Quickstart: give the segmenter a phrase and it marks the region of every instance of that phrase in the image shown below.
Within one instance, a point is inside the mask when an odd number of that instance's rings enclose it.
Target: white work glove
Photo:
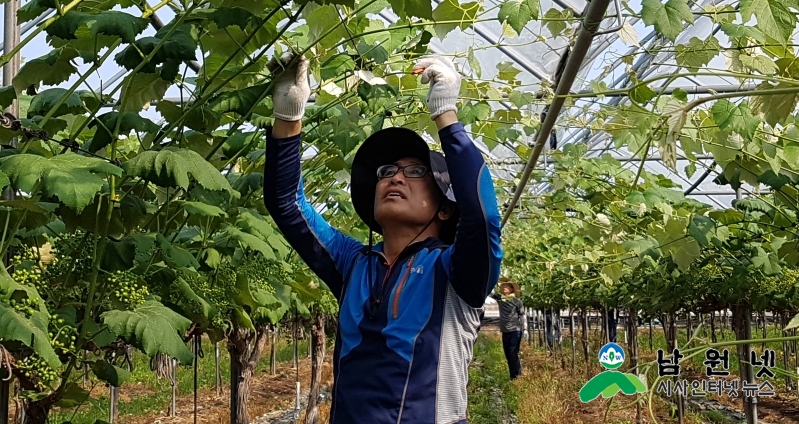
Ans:
[[[526,329],[523,333],[523,338],[526,340],[524,341],[529,341],[529,333]]]
[[[294,57],[293,53],[287,52],[280,59],[280,64],[275,57],[267,64],[268,71],[275,75],[273,89],[274,117],[286,121],[298,121],[303,117],[306,104],[310,96],[310,88],[308,76],[308,60],[303,56],[291,66],[286,67]]]
[[[424,85],[430,82],[431,86],[428,92],[427,101],[427,105],[433,120],[446,111],[457,111],[456,104],[460,89],[461,81],[461,76],[456,70],[452,62],[448,58],[444,57],[433,56],[420,59],[414,66],[413,71],[414,74],[421,72],[422,76],[421,81]]]

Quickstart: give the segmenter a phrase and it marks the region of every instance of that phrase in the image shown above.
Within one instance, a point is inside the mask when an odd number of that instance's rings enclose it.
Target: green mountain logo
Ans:
[[[598,357],[600,364],[607,369],[607,370],[595,376],[585,384],[579,393],[580,400],[585,403],[592,401],[601,395],[604,398],[609,398],[614,396],[620,391],[627,395],[634,395],[637,393],[645,393],[647,390],[646,385],[635,375],[614,371],[624,363],[625,357],[623,349],[618,345],[614,343],[609,343],[601,348]]]

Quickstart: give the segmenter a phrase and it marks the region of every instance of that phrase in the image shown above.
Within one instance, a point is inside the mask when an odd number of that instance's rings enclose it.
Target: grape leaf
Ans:
[[[67,383],[62,395],[55,404],[60,408],[72,408],[84,404],[90,396],[89,392],[81,387],[76,383]]]
[[[256,20],[256,17],[251,10],[236,6],[238,7],[221,7],[214,9],[209,18],[212,21],[216,24],[218,28],[226,28],[232,26],[237,26],[244,31],[251,20]]]
[[[539,18],[540,0],[506,0],[501,5],[498,14],[499,21],[504,23],[507,22],[516,33],[520,34],[526,25],[532,20],[536,20]]]
[[[600,272],[612,282],[617,282],[622,277],[623,273],[623,267],[620,261],[612,264],[604,266]]]
[[[711,108],[711,113],[717,125],[723,130],[728,130],[733,131],[743,136],[749,141],[753,138],[760,121],[752,115],[747,103],[737,105],[726,99],[719,99]]]
[[[544,14],[544,18],[547,18],[546,26],[554,38],[562,34],[567,27],[567,21],[572,18],[572,13],[570,9],[562,10],[551,8]]]
[[[389,53],[383,46],[379,45],[370,45],[362,39],[358,41],[357,49],[358,53],[362,56],[373,61],[376,64],[382,64],[388,61],[389,57]]]
[[[93,373],[101,380],[107,382],[114,387],[119,387],[130,378],[131,374],[128,370],[115,366],[108,362],[100,360],[92,361],[87,362],[91,367]]]
[[[140,306],[133,310],[112,310],[102,314],[103,321],[112,331],[121,337],[127,342],[135,346],[152,358],[159,353],[178,359],[183,364],[190,364],[194,358],[193,354],[184,343],[182,337],[191,324],[190,320],[176,313],[157,301],[150,299]]]
[[[522,72],[514,66],[514,62],[508,62],[504,61],[502,62],[498,62],[496,66],[498,73],[497,77],[502,80],[509,82],[513,82],[518,74]]]
[[[118,108],[120,113],[133,112],[139,112],[152,101],[157,100],[161,100],[170,84],[164,80],[158,74],[137,73],[129,74],[123,81],[123,86],[120,101]]]
[[[98,116],[89,126],[89,128],[97,127],[94,137],[90,141],[83,145],[83,149],[91,152],[95,152],[111,144],[112,140],[112,133],[116,127],[119,114],[118,112],[111,112]],[[122,120],[119,125],[119,135],[126,135],[135,130],[140,133],[153,133],[159,130],[159,126],[150,120],[142,117],[137,113],[131,112],[123,113]]]
[[[223,113],[234,112],[242,116],[246,115],[249,111],[255,107],[256,103],[263,95],[268,86],[267,84],[261,84],[233,91],[224,92],[214,97],[209,103],[209,109],[214,112],[219,113]]]
[[[333,56],[321,65],[321,79],[326,80],[338,77],[343,76],[348,72],[355,70],[355,63],[351,57],[347,54],[340,54]]]
[[[227,216],[227,213],[217,206],[208,204],[201,202],[184,201],[186,202],[182,202],[182,207],[190,214],[213,217],[218,217]]]
[[[642,6],[641,17],[646,25],[654,25],[656,31],[672,41],[675,41],[677,37],[684,29],[684,23],[693,23],[694,19],[690,8],[686,0],[668,0],[665,4],[658,0],[642,0]]]
[[[390,5],[396,14],[401,18],[414,17],[431,20],[433,20],[431,0],[389,0]]]
[[[20,7],[17,13],[18,25],[34,19],[41,15],[49,9],[55,9],[57,6],[54,0],[30,0]],[[1,3],[6,3],[3,0]]]
[[[759,72],[765,75],[772,75],[778,71],[778,68],[774,61],[768,57],[761,55],[752,55],[741,53],[738,57],[743,67],[750,71]]]
[[[242,8],[251,12],[252,14],[259,15],[265,11],[263,10],[271,10],[270,8],[277,6],[279,4],[274,0],[211,0],[210,4],[216,8]]]
[[[236,219],[236,225],[244,231],[251,234],[256,235],[263,239],[267,239],[275,233],[275,231],[271,223],[257,212],[249,209],[239,208],[239,214]]]
[[[733,23],[724,23],[720,25],[721,31],[727,34],[731,38],[747,37],[752,38],[761,43],[766,43],[766,37],[760,30],[753,26],[742,25]]]
[[[639,103],[645,103],[652,99],[658,95],[647,85],[643,84],[637,86],[630,90],[629,97],[633,100]]]
[[[697,169],[695,162],[690,162],[689,164],[684,167],[684,171],[689,179],[690,178],[695,174],[695,173]]]
[[[18,284],[7,273],[4,268],[0,273],[0,313],[0,338],[18,341],[31,348],[49,364],[52,368],[57,369],[61,364],[58,356],[50,344],[48,336],[48,313],[41,298],[35,288]],[[26,298],[37,299],[39,303],[39,307],[29,319],[19,313],[12,307],[7,304],[11,299],[20,301]]]
[[[797,24],[797,18],[795,13],[789,10],[789,4],[781,0],[741,0],[740,5],[742,18],[744,22],[749,22],[753,15],[757,18],[757,28],[764,34],[782,43],[788,41]]]
[[[149,26],[149,20],[141,18],[119,11],[104,11],[94,14],[74,11],[70,11],[51,24],[46,30],[49,35],[68,40],[78,38],[75,33],[82,27],[88,27],[91,35],[95,37],[100,34],[120,37],[124,43],[132,43],[137,35],[142,33]]]
[[[796,316],[791,319],[784,329],[785,330],[789,330],[795,328],[799,328],[799,314],[796,315]]]
[[[175,283],[186,304],[181,306],[185,315],[196,323],[208,323],[213,317],[219,313],[218,309],[209,304],[206,300],[199,296],[183,278],[177,278]]]
[[[695,70],[706,65],[715,57],[720,53],[721,48],[718,39],[711,36],[708,40],[703,40],[696,37],[692,37],[687,45],[680,44],[676,46],[676,54],[675,58],[678,65],[686,68],[690,70]]]
[[[78,52],[74,48],[68,47],[63,47],[52,50],[44,56],[26,61],[13,80],[13,86],[17,93],[21,93],[31,86],[38,88],[40,83],[51,86],[60,84],[68,79],[72,74],[77,72],[77,68],[73,65],[72,60],[78,57]]]
[[[170,147],[160,151],[149,151],[143,152],[122,165],[129,175],[141,178],[164,187],[180,187],[184,189],[188,189],[191,177],[203,188],[213,191],[226,191],[237,198],[238,194],[229,183],[214,166],[197,153],[188,149],[179,149]]]
[[[640,47],[639,37],[637,31],[633,25],[629,21],[625,20],[622,25],[621,29],[619,31],[619,37],[626,45]]]
[[[474,2],[459,4],[458,0],[445,0],[440,2],[432,14],[433,19],[436,23],[434,29],[438,38],[443,40],[449,32],[457,28],[464,30],[468,28],[474,21],[483,8],[479,2]],[[459,23],[437,23],[442,21],[459,21]],[[525,0],[531,2],[538,0]]]
[[[473,48],[469,48],[467,55],[467,61],[471,70],[476,74],[477,78],[481,78],[482,72],[482,68],[479,61],[476,57]]]
[[[0,88],[0,109],[4,109],[10,106],[17,97],[16,92],[13,86],[8,86]]]
[[[337,42],[343,38],[348,37],[347,28],[340,24],[341,18],[334,6],[330,5],[326,5],[304,13],[306,19],[308,23],[308,41],[309,45],[318,44],[324,48],[330,48]],[[403,0],[396,0],[401,2]]]
[[[182,247],[172,244],[161,233],[156,233],[155,239],[164,261],[168,265],[172,268],[188,268],[199,269],[200,267],[199,263],[191,253]]]
[[[53,109],[61,97],[67,93],[67,89],[61,88],[50,88],[39,93],[32,98],[27,114],[31,117],[38,115],[44,116]],[[69,114],[81,114],[86,110],[83,102],[77,93],[73,92],[68,95],[66,99],[52,116],[61,116]]]
[[[225,223],[223,230],[226,234],[228,238],[239,242],[243,245],[261,253],[268,259],[277,259],[277,258],[273,249],[268,243],[259,237],[242,231],[234,226]]]
[[[174,30],[174,25],[170,23],[159,30],[153,37],[143,37],[138,39],[115,56],[115,61],[129,70],[134,69],[159,46],[160,46],[151,59],[139,72],[148,73],[156,73],[156,64],[187,61],[196,59],[195,54],[198,45],[199,33],[196,25],[184,23]],[[168,77],[163,79],[170,80]]]
[[[752,96],[750,107],[753,112],[761,117],[767,123],[773,126],[780,122],[784,122],[794,111],[799,101],[799,93],[788,93],[786,94],[756,95]],[[756,86],[756,91],[774,89],[782,89],[795,87],[784,83],[780,83],[776,85],[772,85],[768,82],[764,82]]]
[[[56,196],[65,205],[79,212],[93,201],[94,197],[101,189],[105,183],[104,179],[96,174],[106,174],[122,176],[122,169],[102,159],[84,156],[68,152],[48,159],[34,154],[18,154],[0,158],[0,170],[8,175],[14,187],[24,191],[30,192],[37,180],[42,179],[42,187],[45,194]]]
[[[322,296],[322,292],[316,284],[310,277],[301,279],[296,277],[303,277],[300,273],[295,274],[295,279],[290,279],[284,283],[290,287],[300,301],[306,304],[320,300]]]
[[[773,253],[767,253],[762,247],[758,246],[756,248],[756,255],[753,255],[751,259],[753,265],[757,268],[762,268],[765,275],[770,276],[779,274],[781,270],[779,263],[779,258]]]
[[[100,11],[109,10],[117,6],[121,6],[123,8],[131,7],[137,5],[137,0],[82,0],[76,9],[79,10],[96,11]]]

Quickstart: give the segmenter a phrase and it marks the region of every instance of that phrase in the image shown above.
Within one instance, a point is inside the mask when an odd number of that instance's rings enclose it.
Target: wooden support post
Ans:
[[[275,329],[272,333],[272,339],[270,355],[270,368],[272,376],[276,376],[277,370],[277,363],[276,359],[277,347],[277,335],[278,329]]]
[[[221,356],[219,342],[214,343],[215,365],[215,376],[216,376],[215,380],[216,396],[219,397],[221,396],[222,380],[220,357]]]

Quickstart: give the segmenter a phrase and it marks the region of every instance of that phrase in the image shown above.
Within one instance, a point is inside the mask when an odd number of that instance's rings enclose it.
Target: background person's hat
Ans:
[[[351,178],[351,198],[357,214],[375,232],[382,235],[382,227],[373,219],[374,211],[375,189],[378,182],[377,173],[378,167],[393,163],[403,158],[408,157],[416,158],[424,163],[432,173],[440,192],[454,204],[456,200],[453,193],[445,159],[440,152],[431,151],[423,138],[415,132],[409,129],[398,127],[382,129],[368,137],[356,153],[352,163]],[[443,223],[439,237],[446,245],[454,242],[459,213],[456,208],[451,217]]]
[[[510,280],[508,277],[500,277],[499,281],[499,285],[500,289],[505,285],[510,286],[511,290],[516,294],[516,297],[521,298],[521,290],[519,284]]]

